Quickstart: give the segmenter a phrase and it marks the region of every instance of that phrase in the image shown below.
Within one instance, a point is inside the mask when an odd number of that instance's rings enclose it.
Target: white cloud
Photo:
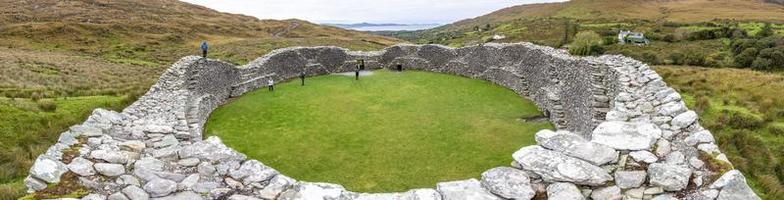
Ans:
[[[430,0],[378,0],[374,1],[352,0],[183,0],[183,1],[209,7],[224,12],[244,14],[263,19],[288,19],[295,18],[318,22],[340,22],[353,23],[357,22],[388,23],[448,23],[467,18],[476,17],[506,7],[523,4],[565,1],[563,0],[452,0],[448,1]]]

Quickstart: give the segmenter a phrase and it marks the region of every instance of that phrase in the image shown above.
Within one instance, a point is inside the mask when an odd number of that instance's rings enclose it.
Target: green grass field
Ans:
[[[103,108],[120,110],[132,100],[126,97],[110,96],[91,96],[87,97],[77,97],[46,99],[42,99],[37,102],[24,98],[9,99],[0,97],[0,170],[0,200],[7,200],[16,199],[26,193],[22,180],[27,174],[36,157],[45,152],[48,147],[55,143],[61,132],[66,131],[68,127],[82,122],[96,108]]]
[[[265,88],[249,93],[215,110],[208,121],[206,135],[218,135],[229,146],[298,180],[338,183],[353,191],[364,192],[391,192],[423,187],[434,187],[437,182],[479,177],[482,172],[495,166],[508,166],[512,159],[510,155],[521,147],[535,143],[533,134],[539,130],[553,128],[548,122],[522,122],[520,118],[541,115],[534,103],[520,97],[510,90],[488,82],[448,75],[416,71],[408,71],[401,73],[381,70],[356,82],[353,77],[332,75],[309,78],[303,88],[297,80],[278,85],[273,93]]]

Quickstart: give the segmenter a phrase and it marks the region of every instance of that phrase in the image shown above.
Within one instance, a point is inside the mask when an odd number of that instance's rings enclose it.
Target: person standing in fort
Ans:
[[[361,66],[360,61],[362,60],[357,60],[357,62],[355,68],[355,79],[358,80],[359,80],[360,70]]]
[[[270,91],[274,91],[274,79],[273,81],[270,77],[267,82],[269,92]]]
[[[203,58],[206,58],[207,56],[207,52],[209,47],[206,41],[203,41],[201,44],[201,48],[203,56]]]
[[[301,82],[301,86],[304,86],[305,84],[305,72],[301,72],[300,75]]]

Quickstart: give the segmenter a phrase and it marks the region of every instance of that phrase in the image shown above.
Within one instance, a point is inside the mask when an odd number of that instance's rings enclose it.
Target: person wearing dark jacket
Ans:
[[[203,58],[206,58],[207,56],[207,52],[209,47],[206,41],[203,41],[201,45],[201,49],[203,54]]]
[[[301,72],[300,75],[301,82],[301,86],[304,86],[305,84],[305,79],[306,75],[305,77],[305,72]]]
[[[355,68],[355,79],[358,80],[359,80],[360,70],[361,65],[359,60],[357,60]]]

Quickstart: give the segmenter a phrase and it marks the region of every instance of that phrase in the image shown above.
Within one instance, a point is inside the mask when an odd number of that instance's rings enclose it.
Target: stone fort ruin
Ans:
[[[581,199],[715,199],[730,200],[759,199],[748,186],[743,175],[732,167],[725,155],[720,152],[711,133],[699,125],[697,114],[686,107],[679,94],[665,84],[660,76],[643,63],[623,56],[575,57],[559,50],[527,43],[507,44],[490,44],[455,49],[437,45],[399,45],[372,52],[357,52],[335,47],[297,47],[276,50],[244,66],[190,56],[177,61],[144,96],[120,113],[98,109],[82,124],[73,126],[61,135],[58,142],[37,158],[25,182],[30,191],[38,191],[61,181],[62,174],[73,173],[80,184],[92,190],[84,199],[304,199],[355,199],[438,200],[531,199],[536,196],[562,200]],[[558,131],[542,130],[536,134],[537,145],[525,147],[514,153],[512,165],[489,169],[480,178],[439,183],[433,188],[414,189],[405,192],[372,194],[351,192],[336,184],[298,181],[227,147],[216,137],[202,138],[203,126],[211,112],[229,99],[261,87],[267,79],[281,81],[297,78],[303,71],[309,76],[352,71],[357,59],[363,59],[369,69],[392,68],[400,64],[407,70],[419,70],[452,74],[491,81],[535,102],[555,126]]]

